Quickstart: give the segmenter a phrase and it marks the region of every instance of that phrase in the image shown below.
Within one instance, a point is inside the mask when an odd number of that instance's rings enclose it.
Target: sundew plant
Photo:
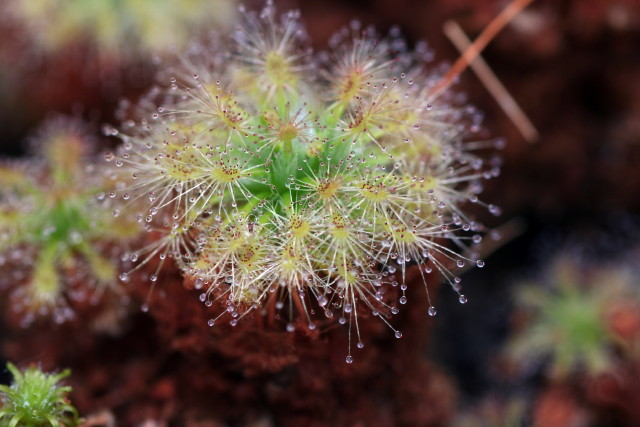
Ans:
[[[483,180],[499,175],[498,165],[485,163],[475,152],[496,146],[496,141],[473,138],[480,129],[481,114],[449,90],[435,91],[443,72],[423,65],[432,54],[423,43],[410,52],[396,31],[379,41],[374,31],[354,24],[332,38],[330,52],[312,53],[297,11],[279,16],[270,3],[259,13],[243,11],[243,21],[230,39],[192,47],[168,76],[169,86],[153,91],[138,107],[147,117],[127,123],[119,134],[124,141],[119,153],[105,156],[130,174],[120,182],[117,197],[126,200],[113,214],[132,213],[151,235],[149,245],[129,254],[137,265],[120,277],[124,280],[158,256],[161,260],[149,278],[154,283],[165,259],[173,258],[189,285],[202,290],[200,298],[205,305],[219,307],[208,325],[224,321],[234,325],[250,312],[281,312],[289,332],[301,326],[314,330],[323,317],[348,325],[350,342],[354,331],[358,347],[362,348],[358,316],[376,316],[389,325],[399,339],[402,335],[389,320],[407,302],[405,276],[409,265],[419,265],[426,290],[426,273],[436,272],[449,283],[463,304],[466,300],[456,271],[469,263],[484,265],[469,248],[480,241],[483,227],[464,212],[464,204],[477,203]],[[429,303],[428,315],[436,315],[436,308]],[[347,362],[353,362],[350,343]]]
[[[234,16],[232,2],[228,0],[189,0],[179,1],[133,0],[124,1],[116,0],[94,0],[88,1],[66,0],[8,0],[1,10],[11,19],[25,26],[36,45],[46,51],[53,51],[80,41],[91,44],[104,54],[119,54],[160,53],[168,51],[170,47],[182,47],[186,45],[194,29],[209,26],[223,27]],[[201,13],[208,8],[212,13]]]
[[[615,366],[617,357],[636,353],[638,348],[637,317],[640,307],[635,265],[623,262],[607,265],[603,263],[588,263],[568,253],[559,253],[544,276],[531,283],[525,283],[517,289],[516,297],[526,316],[526,321],[511,340],[507,354],[512,361],[541,360],[546,362],[548,376],[557,379],[565,379],[580,369],[587,375],[592,376],[611,370]]]
[[[100,191],[106,200],[107,182],[97,171],[97,165],[91,161],[89,131],[75,119],[56,117],[46,122],[32,142],[35,153],[31,160],[20,162],[4,162],[0,166],[0,266],[10,267],[11,273],[0,279],[0,284],[13,289],[11,310],[22,314],[22,325],[27,326],[40,316],[51,317],[57,324],[74,317],[73,303],[92,300],[96,302],[107,288],[115,289],[118,284],[117,273],[112,252],[118,253],[117,246],[136,234],[137,228],[112,218],[95,198]]]

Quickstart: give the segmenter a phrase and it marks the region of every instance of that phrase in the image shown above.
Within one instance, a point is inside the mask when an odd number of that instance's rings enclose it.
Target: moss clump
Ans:
[[[67,398],[68,393],[72,390],[70,386],[59,386],[59,381],[69,376],[71,371],[67,369],[57,374],[46,374],[33,365],[22,372],[13,363],[8,363],[7,368],[12,374],[14,379],[11,386],[0,385],[0,397],[2,404],[0,408],[0,425],[9,427],[72,426],[78,426],[78,414],[76,409],[72,406]]]

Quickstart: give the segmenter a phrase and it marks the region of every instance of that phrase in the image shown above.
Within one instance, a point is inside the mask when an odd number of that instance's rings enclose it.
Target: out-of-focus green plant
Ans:
[[[7,427],[41,427],[45,426],[58,427],[68,427],[77,426],[79,421],[77,411],[71,404],[67,396],[72,391],[71,387],[58,385],[60,381],[69,376],[71,372],[67,369],[57,374],[46,374],[33,365],[22,372],[13,363],[8,363],[7,368],[13,376],[13,381],[10,386],[0,385],[0,425]]]
[[[46,50],[52,51],[80,40],[94,44],[99,52],[105,54],[129,54],[138,52],[161,53],[173,46],[179,49],[184,48],[196,29],[207,29],[224,26],[232,22],[235,11],[234,3],[230,0],[185,0],[181,1],[153,0],[92,0],[88,1],[66,0],[6,0],[5,13],[16,21],[23,23],[37,44]]]
[[[27,314],[27,321],[35,314],[53,314],[55,321],[62,321],[73,315],[67,304],[68,299],[90,298],[90,292],[71,292],[69,285],[75,280],[89,285],[98,294],[106,287],[115,285],[117,277],[110,246],[111,242],[127,240],[135,231],[105,212],[95,196],[102,191],[102,199],[107,198],[107,180],[95,168],[86,152],[88,148],[87,134],[79,123],[68,119],[59,118],[47,123],[34,142],[36,155],[25,162],[0,166],[0,265],[7,264],[27,277],[2,278],[9,281],[22,282],[14,284],[14,302]]]
[[[544,280],[521,286],[517,293],[517,302],[528,314],[525,327],[512,339],[508,351],[509,357],[518,363],[541,357],[550,357],[549,373],[553,377],[563,377],[580,368],[590,375],[602,372],[610,368],[614,362],[612,350],[621,346],[628,349],[634,346],[639,331],[629,331],[628,316],[640,317],[640,290],[628,269],[603,267],[583,266],[572,258],[565,256],[557,259]],[[640,329],[640,323],[635,328]]]

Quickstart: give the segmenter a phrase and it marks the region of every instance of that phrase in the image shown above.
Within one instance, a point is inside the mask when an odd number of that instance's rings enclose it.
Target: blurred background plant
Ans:
[[[130,55],[143,54],[161,55],[169,51],[177,51],[186,48],[198,29],[209,31],[213,28],[228,26],[233,20],[236,7],[230,0],[189,0],[177,2],[172,1],[135,0],[125,1],[103,0],[86,1],[64,0],[37,0],[31,1],[7,0],[3,8],[5,18],[20,26],[22,31],[29,33],[35,49],[41,49],[50,54],[75,44],[83,44],[93,47],[102,56],[127,59]]]
[[[633,423],[639,418],[634,404],[610,405],[616,399],[608,400],[602,389],[611,387],[613,381],[617,388],[628,396],[640,397],[634,384],[640,364],[640,284],[638,280],[637,251],[620,254],[613,259],[591,260],[575,249],[557,254],[542,277],[532,283],[518,285],[516,291],[515,330],[506,348],[507,357],[522,373],[536,371],[539,365],[544,371],[544,377],[538,391],[532,417],[534,424],[542,426],[579,425],[591,425],[598,422],[598,407],[609,406],[609,410],[617,413],[617,422]]]
[[[639,331],[626,330],[633,324],[625,324],[621,316],[640,316],[640,288],[633,280],[629,271],[613,267],[594,270],[593,265],[583,265],[566,255],[560,255],[555,259],[546,279],[519,287],[515,301],[522,313],[524,324],[511,340],[508,353],[511,360],[530,363],[541,359],[548,359],[550,377],[562,379],[577,371],[584,371],[585,375],[593,376],[608,370],[614,362],[612,360],[615,344],[625,344],[628,348],[635,345],[630,341]]]
[[[21,325],[27,326],[39,316],[46,316],[59,324],[75,316],[73,305],[87,303],[97,306],[103,294],[118,293],[117,273],[118,255],[125,243],[135,236],[136,228],[123,221],[116,221],[98,199],[108,200],[107,193],[111,191],[106,173],[98,168],[91,153],[95,143],[87,126],[75,119],[59,116],[46,121],[31,140],[32,157],[24,160],[4,161],[0,168],[0,266],[8,272],[0,278],[1,289],[12,294],[9,298],[3,298],[5,312],[21,313]]]

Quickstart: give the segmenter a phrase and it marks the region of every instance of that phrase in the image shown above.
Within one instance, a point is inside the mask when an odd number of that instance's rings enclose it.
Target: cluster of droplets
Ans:
[[[117,196],[124,200],[122,205],[153,237],[148,245],[128,255],[138,265],[120,277],[124,280],[157,256],[161,259],[150,280],[155,281],[166,258],[173,258],[192,287],[203,290],[200,299],[205,305],[225,308],[208,322],[211,327],[225,317],[232,326],[252,311],[288,319],[286,330],[295,331],[297,322],[316,330],[320,313],[348,326],[350,339],[355,329],[358,349],[362,347],[358,316],[375,316],[388,324],[398,338],[403,335],[388,321],[407,301],[406,274],[410,265],[417,265],[426,290],[427,274],[437,273],[455,289],[461,303],[467,302],[457,271],[472,265],[485,266],[472,249],[481,241],[484,228],[463,210],[463,204],[478,204],[483,180],[499,176],[498,161],[485,162],[476,152],[501,145],[494,140],[477,140],[482,115],[450,91],[434,92],[444,69],[431,70],[423,64],[433,55],[423,43],[413,52],[408,51],[396,31],[379,41],[373,31],[355,24],[332,39],[332,51],[314,55],[306,44],[306,34],[295,11],[278,17],[271,2],[259,13],[243,11],[244,19],[231,40],[193,46],[170,73],[168,89],[156,89],[138,106],[142,120],[125,122],[120,152],[105,156],[130,175],[118,185]],[[434,317],[437,309],[430,303],[426,313]],[[489,204],[488,210],[497,215],[500,209]],[[353,361],[350,344],[347,362]]]

